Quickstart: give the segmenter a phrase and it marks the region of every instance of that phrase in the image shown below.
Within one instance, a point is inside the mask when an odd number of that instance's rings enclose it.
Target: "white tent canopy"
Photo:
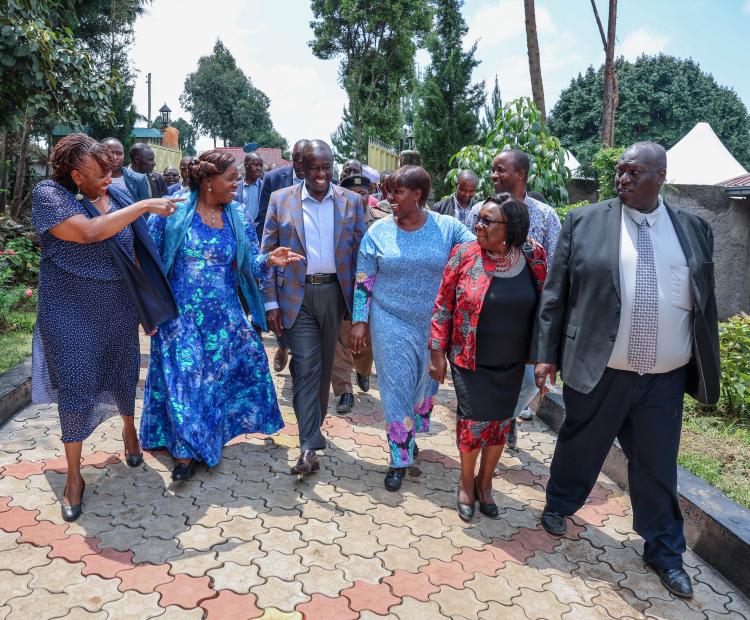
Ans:
[[[734,177],[746,174],[745,170],[726,148],[707,122],[700,122],[667,152],[667,182],[677,184],[704,185],[713,185]]]
[[[580,163],[570,150],[565,149],[565,167],[576,177],[576,173],[580,167]]]

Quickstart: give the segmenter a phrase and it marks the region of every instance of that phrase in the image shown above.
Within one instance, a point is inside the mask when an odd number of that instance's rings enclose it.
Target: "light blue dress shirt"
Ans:
[[[308,193],[306,185],[303,184],[301,192],[307,266],[306,274],[336,273],[334,229],[334,203],[331,183],[325,197],[319,202]]]
[[[243,183],[243,189],[242,201],[245,206],[248,221],[255,221],[258,214],[260,193],[262,184],[262,179],[258,178],[254,183],[251,184]]]

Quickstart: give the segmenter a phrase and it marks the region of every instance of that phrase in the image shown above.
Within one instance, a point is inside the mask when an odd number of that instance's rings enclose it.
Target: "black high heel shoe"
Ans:
[[[132,468],[139,467],[143,462],[143,453],[141,452],[137,454],[128,454],[127,449],[128,448],[124,448],[125,456],[125,461],[128,466]],[[123,429],[122,436],[124,444],[125,442],[125,434]]]
[[[64,501],[65,494],[67,490],[67,484],[64,490],[62,503],[61,504],[61,512],[63,520],[67,522],[72,522],[78,519],[82,513],[83,497],[85,490],[85,479],[84,481],[80,499],[78,505],[65,506]]]
[[[462,503],[458,499],[460,495],[460,487],[457,493],[457,501],[456,505],[459,516],[464,522],[469,522],[473,519],[475,512],[475,506],[476,500],[470,504],[466,504]]]
[[[481,498],[477,484],[477,479],[475,476],[474,482],[475,494],[479,503],[479,509],[480,513],[492,519],[498,518],[499,514],[499,509],[495,503],[482,503]]]
[[[195,462],[196,461],[192,460],[187,463],[178,463],[173,469],[171,477],[173,481],[185,481],[189,479],[193,476],[195,469]]]

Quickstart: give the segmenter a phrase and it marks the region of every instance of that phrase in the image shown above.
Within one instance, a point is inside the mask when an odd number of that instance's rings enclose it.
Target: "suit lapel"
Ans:
[[[334,235],[335,239],[334,250],[338,247],[340,238],[343,228],[343,224],[345,216],[346,206],[346,198],[343,194],[342,190],[336,186],[332,186],[333,190],[334,216]]]
[[[302,188],[302,184],[300,184],[289,194],[289,209],[296,231],[303,249],[306,248],[306,244],[302,206],[301,194]]]
[[[606,249],[612,278],[618,300],[621,300],[620,277],[620,243],[621,229],[622,207],[619,200],[613,200],[606,215]]]
[[[686,259],[690,271],[692,283],[692,287],[696,302],[699,307],[702,307],[702,299],[698,282],[698,265],[687,234],[680,221],[680,214],[670,207],[665,202],[665,207],[668,213],[677,237]]]

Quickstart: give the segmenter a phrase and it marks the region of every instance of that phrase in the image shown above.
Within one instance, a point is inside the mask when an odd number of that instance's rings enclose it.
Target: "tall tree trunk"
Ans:
[[[11,205],[11,218],[18,219],[20,215],[23,202],[25,186],[28,148],[32,123],[32,118],[27,114],[24,119],[24,123],[21,138],[16,171],[16,177]]]
[[[546,113],[544,93],[541,69],[539,48],[535,15],[535,7],[534,0],[524,0],[525,18],[527,45],[529,64],[530,78],[534,103],[541,113],[542,119],[546,122]]]
[[[0,216],[5,215],[6,209],[7,193],[8,167],[6,161],[7,160],[8,142],[9,142],[7,129],[4,127],[0,133]]]
[[[608,26],[606,35],[594,0],[590,0],[600,32],[605,53],[604,83],[602,117],[602,127],[601,140],[603,144],[610,147],[614,146],[615,113],[619,102],[619,96],[614,62],[615,54],[616,25],[617,15],[617,0],[609,0]]]

